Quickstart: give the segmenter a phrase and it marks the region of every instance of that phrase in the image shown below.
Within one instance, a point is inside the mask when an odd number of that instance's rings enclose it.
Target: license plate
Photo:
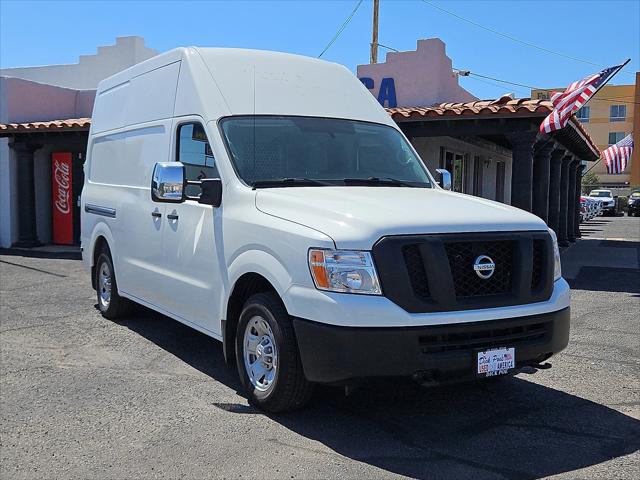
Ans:
[[[515,368],[515,348],[497,348],[477,353],[477,374],[483,377],[487,377],[506,374],[511,369]]]

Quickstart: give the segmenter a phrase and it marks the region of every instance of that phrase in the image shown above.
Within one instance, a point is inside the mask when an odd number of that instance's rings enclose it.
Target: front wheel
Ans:
[[[114,320],[131,312],[131,302],[119,295],[115,275],[112,259],[109,249],[105,248],[100,254],[96,262],[95,273],[96,277],[95,282],[97,293],[98,308],[103,316],[108,319]]]
[[[279,297],[274,293],[261,293],[251,296],[246,302],[240,317],[236,337],[236,358],[239,376],[250,403],[268,412],[281,412],[293,410],[304,406],[311,396],[312,384],[306,380],[303,371],[291,318],[286,311]]]

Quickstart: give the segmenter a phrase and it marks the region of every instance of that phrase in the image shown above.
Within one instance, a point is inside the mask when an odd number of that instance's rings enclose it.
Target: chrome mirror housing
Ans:
[[[151,184],[151,194],[153,202],[159,202],[180,203],[184,201],[185,173],[184,165],[179,162],[159,162],[155,164]]]
[[[440,186],[442,188],[446,190],[451,190],[452,186],[452,182],[451,175],[449,171],[445,169],[436,169],[438,179],[437,182]]]

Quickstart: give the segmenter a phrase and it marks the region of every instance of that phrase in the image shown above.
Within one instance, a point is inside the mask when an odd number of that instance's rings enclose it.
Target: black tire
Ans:
[[[245,304],[239,320],[236,335],[236,361],[238,373],[243,387],[251,404],[265,411],[275,413],[295,410],[304,406],[308,401],[312,393],[313,385],[305,378],[301,362],[293,325],[290,317],[277,294],[273,293],[260,293],[250,297]],[[248,324],[257,318],[262,318],[267,324],[275,341],[277,357],[276,366],[274,377],[267,387],[267,391],[262,391],[256,386],[252,382],[245,366],[245,352],[244,339]],[[258,362],[257,356],[254,362]]]
[[[112,320],[122,317],[131,313],[133,305],[131,301],[122,297],[118,293],[117,284],[111,255],[109,249],[105,247],[101,252],[96,262],[95,269],[95,279],[98,307],[103,317]],[[107,302],[103,297],[104,290],[100,280],[102,272],[108,272],[111,288],[110,297]],[[103,271],[103,266],[107,269]]]

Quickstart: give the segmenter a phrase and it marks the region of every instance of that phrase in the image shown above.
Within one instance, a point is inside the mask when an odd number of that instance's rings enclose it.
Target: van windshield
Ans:
[[[238,116],[225,118],[221,123],[223,134],[237,172],[246,183],[256,188],[267,187],[343,185],[431,187],[430,178],[425,167],[399,132],[393,128],[380,124],[338,119],[288,116]]]

